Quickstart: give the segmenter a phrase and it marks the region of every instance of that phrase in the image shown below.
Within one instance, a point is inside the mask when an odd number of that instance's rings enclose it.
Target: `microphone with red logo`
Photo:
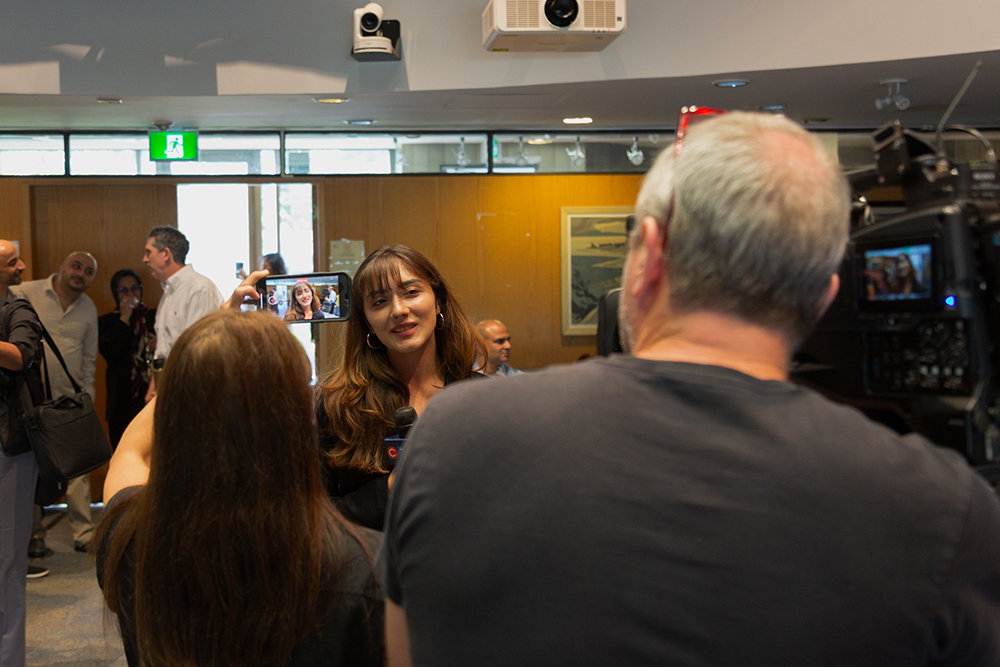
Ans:
[[[393,469],[402,454],[402,448],[410,429],[416,421],[417,415],[416,410],[410,406],[404,406],[396,410],[394,417],[397,435],[383,439],[389,468]]]

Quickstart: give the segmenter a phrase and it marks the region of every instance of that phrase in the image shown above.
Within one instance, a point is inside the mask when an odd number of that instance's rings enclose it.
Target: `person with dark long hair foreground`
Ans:
[[[112,460],[105,486],[106,514],[97,534],[98,575],[109,609],[117,615],[129,666],[383,665],[383,605],[370,560],[380,541],[376,532],[353,526],[334,508],[323,486],[308,361],[299,343],[283,324],[269,315],[224,310],[201,319],[179,337],[167,361],[156,398],[128,427]]]
[[[383,439],[395,433],[394,414],[399,407],[410,405],[420,414],[431,397],[448,384],[469,378],[478,358],[485,357],[485,345],[440,272],[423,254],[405,245],[384,246],[370,254],[360,266],[352,286],[352,316],[347,325],[343,362],[322,385],[322,400],[317,409],[321,443],[327,465],[327,486],[335,502],[348,518],[369,527],[381,529],[385,514],[389,474]]]

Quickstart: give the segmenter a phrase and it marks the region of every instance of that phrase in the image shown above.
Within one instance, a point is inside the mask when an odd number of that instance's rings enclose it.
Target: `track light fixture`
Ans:
[[[633,141],[630,147],[627,151],[626,154],[630,162],[635,166],[640,166],[644,160],[644,152],[639,148],[637,136],[633,136]]]
[[[409,163],[405,153],[402,149],[397,138],[393,138],[395,151],[396,173],[402,173],[409,165]]]
[[[516,158],[516,165],[523,167],[529,165],[529,161],[527,156],[524,151],[524,136],[519,137],[519,147],[518,154]]]
[[[461,167],[465,167],[471,164],[471,160],[468,156],[465,149],[465,138],[460,136],[460,142],[456,157],[456,163]]]
[[[890,110],[890,106],[894,104],[897,109],[901,111],[907,109],[910,105],[910,99],[901,94],[901,85],[907,83],[907,79],[888,79],[880,81],[880,84],[888,86],[888,94],[884,97],[875,99],[875,105],[878,110]],[[893,93],[893,86],[895,86],[895,93]]]
[[[586,157],[581,145],[581,138],[576,136],[575,148],[571,149],[567,148],[566,152],[568,156],[572,161],[573,165],[577,167],[583,167],[586,161]]]

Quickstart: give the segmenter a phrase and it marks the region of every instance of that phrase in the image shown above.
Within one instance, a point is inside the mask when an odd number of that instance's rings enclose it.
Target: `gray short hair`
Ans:
[[[182,266],[185,264],[186,256],[189,250],[190,245],[184,234],[174,227],[166,226],[158,226],[151,229],[146,238],[152,238],[155,246],[159,251],[169,247],[172,254],[173,261]]]
[[[737,112],[707,120],[691,128],[684,141],[682,155],[675,160],[671,149],[664,151],[644,179],[636,205],[637,222],[650,215],[664,226],[669,216],[667,263],[669,273],[671,306],[678,314],[712,309],[785,333],[795,344],[808,333],[821,316],[831,276],[839,269],[849,234],[849,188],[838,164],[814,136],[783,116]]]

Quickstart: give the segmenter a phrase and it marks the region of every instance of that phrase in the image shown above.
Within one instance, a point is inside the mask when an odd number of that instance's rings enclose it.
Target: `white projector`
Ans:
[[[602,50],[623,32],[626,26],[625,10],[626,0],[491,0],[483,15],[483,40],[485,48],[492,52],[585,52]]]

